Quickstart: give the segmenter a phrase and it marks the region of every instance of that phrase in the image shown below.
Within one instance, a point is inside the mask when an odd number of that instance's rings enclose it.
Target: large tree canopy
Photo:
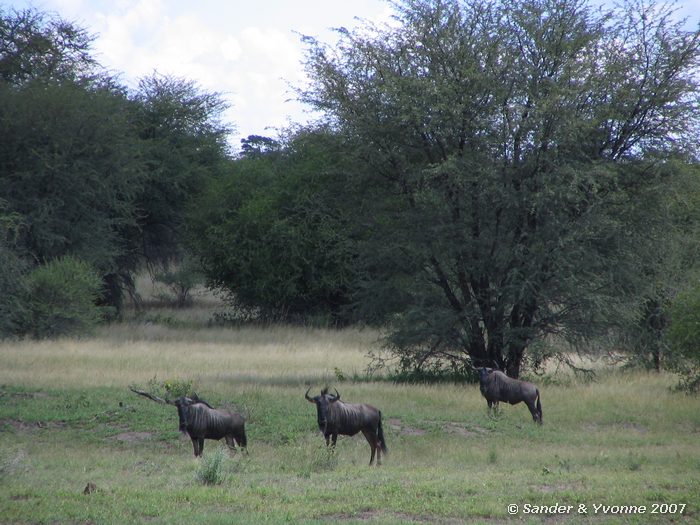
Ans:
[[[92,36],[72,23],[32,9],[6,12],[0,7],[0,181],[1,223],[9,216],[16,225],[12,245],[3,240],[5,247],[13,252],[7,260],[26,264],[11,264],[10,280],[22,268],[45,264],[54,259],[70,255],[91,264],[105,281],[105,302],[120,307],[123,288],[133,286],[133,274],[146,264],[167,262],[181,255],[185,205],[200,189],[205,178],[217,172],[228,159],[226,136],[228,129],[219,119],[225,106],[218,94],[202,92],[194,82],[156,75],[143,79],[133,94],[99,66],[91,53]]]
[[[349,319],[346,307],[351,300],[350,291],[353,281],[354,250],[350,240],[349,219],[344,201],[343,174],[348,168],[348,157],[337,137],[324,130],[306,130],[296,134],[283,144],[268,138],[255,136],[244,139],[244,155],[234,162],[226,175],[212,181],[191,208],[189,222],[191,247],[202,262],[210,284],[228,292],[235,305],[266,319],[296,320],[317,317],[333,323],[344,323]]]
[[[357,171],[370,176],[381,204],[373,222],[378,251],[367,256],[367,266],[380,267],[382,253],[401,253],[411,260],[402,279],[411,297],[394,322],[392,347],[406,366],[422,366],[436,360],[496,363],[517,378],[528,345],[553,333],[576,341],[605,331],[624,319],[653,273],[661,270],[666,223],[661,194],[676,177],[668,158],[694,153],[698,137],[698,66],[700,33],[685,31],[666,7],[639,1],[605,14],[581,0],[409,0],[399,3],[394,25],[340,31],[340,42],[332,48],[308,38],[307,68],[312,80],[302,99],[328,114],[332,126],[351,140],[370,168]]]
[[[195,82],[180,78],[154,74],[140,80],[138,91],[133,98],[135,105],[135,133],[140,140],[141,155],[144,161],[144,188],[137,198],[138,219],[137,228],[129,233],[131,261],[126,266],[132,272],[145,262],[149,267],[166,265],[182,257],[185,222],[185,204],[197,196],[209,178],[220,173],[229,160],[226,138],[230,128],[221,121],[221,114],[227,108],[220,95],[203,91]]]
[[[75,80],[91,76],[97,69],[97,63],[91,53],[91,45],[94,37],[86,31],[72,23],[33,9],[5,11],[0,5],[0,78],[3,82],[18,85],[30,80],[39,78],[45,81]]]

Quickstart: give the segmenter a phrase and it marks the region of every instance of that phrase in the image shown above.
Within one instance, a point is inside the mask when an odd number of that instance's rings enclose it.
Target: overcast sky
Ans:
[[[334,27],[352,27],[358,24],[357,17],[377,22],[389,20],[393,8],[384,0],[110,0],[9,0],[9,6],[18,9],[31,6],[75,22],[97,37],[94,47],[98,60],[108,69],[122,74],[122,82],[134,87],[138,79],[155,71],[196,81],[203,90],[220,92],[231,107],[225,115],[226,121],[237,128],[233,143],[250,134],[275,135],[275,128],[307,121],[310,116],[296,100],[288,85],[299,86],[304,83],[303,50],[299,33],[316,37],[324,42],[333,43],[337,39],[330,29]],[[691,18],[691,29],[700,22],[700,0],[678,0],[680,14]],[[611,4],[614,0],[601,0]]]

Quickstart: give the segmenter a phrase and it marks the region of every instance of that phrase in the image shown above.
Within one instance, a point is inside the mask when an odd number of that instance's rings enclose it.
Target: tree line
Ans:
[[[89,265],[100,280],[96,302],[118,311],[137,271],[189,258],[199,264],[209,285],[226,292],[236,311],[252,319],[382,326],[387,334],[385,351],[375,356],[376,364],[392,362],[405,374],[468,374],[472,365],[498,366],[514,377],[551,359],[569,360],[562,346],[579,351],[616,348],[648,367],[674,366],[697,378],[697,351],[672,342],[688,339],[682,319],[697,295],[699,94],[700,32],[686,29],[668,4],[634,0],[609,10],[597,9],[584,0],[405,0],[394,5],[395,21],[382,27],[366,23],[353,30],[339,29],[333,46],[304,36],[309,84],[298,89],[299,98],[325,115],[317,122],[283,131],[276,137],[249,136],[235,155],[226,146],[228,127],[219,119],[225,106],[219,95],[201,91],[193,81],[152,75],[131,92],[98,66],[89,52],[92,37],[73,25],[34,11],[2,13],[0,211],[3,250],[2,279],[9,290],[0,301],[5,333],[37,333],[25,289],[35,271],[50,265]]]

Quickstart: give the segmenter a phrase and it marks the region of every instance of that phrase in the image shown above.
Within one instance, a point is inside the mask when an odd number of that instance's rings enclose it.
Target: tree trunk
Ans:
[[[510,377],[517,379],[519,376],[521,370],[521,366],[525,348],[521,347],[515,348],[511,347],[508,352],[505,369],[506,374]]]

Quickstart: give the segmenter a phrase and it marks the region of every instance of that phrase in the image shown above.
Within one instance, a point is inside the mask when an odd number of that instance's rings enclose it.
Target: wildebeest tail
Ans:
[[[539,390],[538,389],[536,390],[537,396],[536,408],[539,415],[539,421],[541,424],[542,420],[542,409]]]
[[[382,416],[381,411],[379,411],[378,432],[378,438],[380,442],[380,446],[383,453],[387,455],[388,451],[383,433],[382,424]]]

